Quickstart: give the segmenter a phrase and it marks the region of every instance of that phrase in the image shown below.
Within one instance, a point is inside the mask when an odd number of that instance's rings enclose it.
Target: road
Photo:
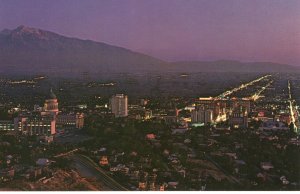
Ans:
[[[60,153],[60,154],[54,156],[54,158],[57,158],[67,156],[74,153],[75,152],[79,150],[77,147],[76,149],[74,149],[70,151],[64,153]]]
[[[290,81],[288,81],[288,86],[289,98],[288,102],[289,100],[289,104],[291,119],[292,124],[293,122],[295,132],[297,133],[297,129],[298,131],[296,123],[297,122],[299,121],[295,118],[295,116],[294,110],[292,97],[291,93],[291,90]]]
[[[260,94],[268,88],[273,82],[272,80],[270,81],[264,86],[254,94],[250,97],[249,98],[255,101],[261,97]]]
[[[219,165],[218,163],[214,161],[211,157],[204,153],[204,155],[205,159],[211,162],[221,171],[232,181],[230,182],[234,182],[240,185],[241,185],[240,181],[236,178],[234,177]]]
[[[84,171],[85,174],[89,174],[89,176],[97,178],[98,180],[104,184],[104,185],[108,188],[103,190],[117,191],[128,191],[127,189],[118,183],[108,175],[107,176],[106,172],[99,167],[90,159],[82,155],[77,154],[71,156],[75,163],[78,170],[82,172]]]
[[[260,77],[245,84],[243,84],[231,90],[226,91],[214,98],[215,99],[223,99],[223,98],[232,94],[235,92],[239,91],[248,87],[249,86],[253,85],[258,82],[271,76],[272,75],[265,75],[261,77]],[[265,89],[271,85],[273,81],[271,80],[264,86],[259,90],[252,95],[247,98],[255,101],[261,97],[260,95]],[[215,121],[215,123],[220,123],[218,122],[226,121],[227,120],[227,116],[225,112],[224,114],[220,115],[218,115]]]
[[[241,85],[237,87],[232,89],[233,90],[228,90],[217,96],[216,99],[221,98],[223,98],[232,94],[233,93],[243,89],[256,83],[257,82],[258,82],[266,78],[272,76],[270,75],[266,75],[261,77],[260,77],[247,83],[243,84],[241,84]]]

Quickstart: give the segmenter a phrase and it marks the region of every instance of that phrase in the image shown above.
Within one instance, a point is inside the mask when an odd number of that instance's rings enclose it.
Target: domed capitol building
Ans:
[[[23,133],[23,134],[34,135],[39,135],[37,136],[44,135],[48,136],[55,135],[59,131],[69,129],[67,130],[74,129],[79,129],[83,128],[84,124],[84,113],[76,113],[72,112],[68,113],[64,113],[59,111],[58,102],[57,96],[56,96],[51,88],[49,93],[46,97],[44,107],[34,108],[34,111],[28,114],[20,115],[14,119],[14,129]]]
[[[57,115],[59,111],[58,106],[58,102],[57,98],[52,89],[51,87],[50,92],[48,96],[45,101],[44,106],[44,111],[49,114]]]

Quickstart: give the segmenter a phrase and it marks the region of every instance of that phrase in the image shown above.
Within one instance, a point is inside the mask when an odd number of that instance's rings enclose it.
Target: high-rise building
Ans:
[[[247,128],[248,126],[248,115],[247,108],[242,106],[240,106],[234,110],[233,111],[230,116],[229,119],[229,125],[234,128]]]
[[[115,116],[116,117],[124,117],[128,116],[128,97],[126,95],[122,94],[117,94],[113,96],[112,96],[110,100],[110,107],[111,111]]]
[[[233,110],[234,110],[240,107],[240,106],[244,107],[247,111],[248,112],[252,111],[251,110],[251,103],[249,99],[243,98],[242,99],[238,98],[232,98],[230,102],[231,102],[231,107],[229,107]]]
[[[199,108],[194,110],[193,110],[191,114],[191,122],[194,123],[203,123],[207,124],[208,123],[212,123],[213,121],[213,111],[209,109],[206,109],[202,107]]]
[[[227,100],[223,99],[218,99],[210,97],[208,98],[199,98],[198,103],[197,101],[198,106],[203,107],[206,109],[212,110],[213,111],[213,115],[212,120],[216,120],[220,115],[222,115],[226,114]]]
[[[205,115],[204,122],[205,124],[210,123],[214,122],[213,121],[213,111],[211,110],[205,110]]]

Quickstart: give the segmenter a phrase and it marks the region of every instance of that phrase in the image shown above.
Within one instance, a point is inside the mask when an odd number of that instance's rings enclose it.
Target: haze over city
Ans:
[[[237,60],[249,62],[262,61],[274,62],[293,65],[300,65],[300,1],[296,0],[230,0],[226,1],[218,0],[167,0],[163,1],[157,0],[129,0],[123,1],[119,0],[103,1],[88,0],[84,1],[78,0],[53,1],[37,0],[0,0],[0,28],[15,29],[19,24],[51,31],[64,35],[84,39],[89,39],[123,47],[150,55],[167,61],[224,60]]]

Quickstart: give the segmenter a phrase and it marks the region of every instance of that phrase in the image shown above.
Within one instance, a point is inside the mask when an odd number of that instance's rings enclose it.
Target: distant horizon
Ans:
[[[220,59],[202,60],[180,60],[170,61],[162,59],[156,56],[152,55],[139,51],[133,50],[129,48],[123,47],[119,45],[113,45],[108,43],[104,41],[99,41],[90,39],[86,39],[78,37],[65,35],[60,34],[56,32],[45,29],[42,29],[38,27],[28,26],[22,24],[15,27],[16,28],[8,29],[9,28],[0,29],[0,33],[1,32],[5,30],[14,30],[18,28],[19,27],[23,26],[27,28],[40,29],[38,30],[46,31],[57,34],[61,36],[83,40],[91,41],[101,43],[107,44],[109,45],[118,47],[130,50],[134,52],[139,52],[139,53],[147,55],[163,61],[168,63],[187,62],[219,62],[224,61],[228,62],[233,61],[231,62],[248,63],[271,63],[283,65],[288,65],[298,67],[300,66],[286,63],[281,63],[270,61],[254,61],[248,60],[250,61],[245,61],[233,59]]]
[[[149,1],[145,0],[88,0],[84,1],[80,0],[51,1],[29,0],[25,1],[19,0],[0,0],[0,27],[11,29],[22,24],[23,25],[48,30],[66,36],[92,40],[122,47],[149,55],[167,61],[214,61],[218,60],[257,61],[271,61],[276,63],[300,66],[300,8],[300,0],[251,0],[230,0],[226,1],[214,0],[190,0],[186,1],[176,0],[153,0]]]

